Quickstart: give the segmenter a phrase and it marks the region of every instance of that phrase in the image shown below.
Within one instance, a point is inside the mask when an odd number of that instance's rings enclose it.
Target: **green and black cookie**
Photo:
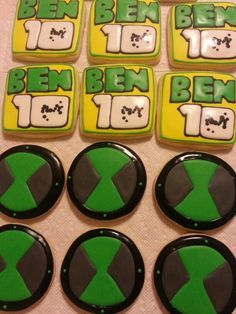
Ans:
[[[122,310],[130,305],[138,295],[142,288],[144,280],[144,266],[142,258],[135,244],[128,238],[124,235],[116,231],[108,229],[96,229],[88,232],[79,237],[72,245],[69,249],[63,262],[61,270],[61,280],[63,288],[68,298],[77,306],[88,311],[96,313],[115,313]]]
[[[18,311],[28,307],[40,299],[46,291],[51,281],[53,270],[53,260],[50,248],[44,238],[33,230],[21,225],[5,225],[0,228],[0,311]]]
[[[236,213],[236,175],[233,169],[225,162],[221,159],[215,156],[203,153],[186,153],[177,156],[168,162],[157,179],[155,187],[155,194],[157,202],[164,213],[173,220],[186,228],[204,230],[216,228],[228,222]]]
[[[162,250],[156,261],[154,272],[154,282],[159,296],[162,302],[170,313],[175,314],[230,314],[234,311],[236,304],[236,259],[226,246],[220,242],[212,238],[205,236],[194,235],[192,236],[186,236],[170,243]]]
[[[90,146],[81,152],[74,160],[69,170],[67,184],[69,194],[71,199],[77,208],[84,214],[90,217],[98,219],[112,219],[120,217],[132,211],[142,197],[146,186],[146,174],[145,169],[141,160],[133,151],[126,147],[116,143],[106,142],[102,142]]]
[[[64,171],[61,162],[55,154],[45,148],[33,145],[23,145],[14,147],[1,154],[0,159],[0,211],[8,216],[20,219],[32,218],[41,215],[50,209],[58,199],[62,191],[64,183]]]

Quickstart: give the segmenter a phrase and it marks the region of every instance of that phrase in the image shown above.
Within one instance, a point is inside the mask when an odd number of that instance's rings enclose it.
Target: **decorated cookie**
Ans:
[[[50,248],[44,238],[39,234],[27,227],[20,225],[5,225],[0,227],[0,311],[17,311],[17,312],[30,306],[39,300],[47,290],[51,280],[53,271],[53,260]]]
[[[135,244],[126,236],[116,231],[107,229],[96,229],[88,232],[79,237],[70,247],[63,262],[61,270],[61,280],[64,291],[68,298],[76,305],[81,308],[93,313],[115,313],[120,311],[127,307],[135,300],[142,288],[144,280],[144,266],[142,258]]]
[[[20,67],[11,69],[8,74],[6,85],[3,113],[3,128],[4,132],[20,136],[43,137],[53,137],[65,135],[73,132],[77,117],[78,108],[77,91],[77,86],[78,82],[77,76],[73,67],[68,65],[54,65],[43,65]]]
[[[102,142],[91,145],[80,153],[74,160],[69,170],[67,184],[69,194],[71,199],[77,208],[84,214],[90,217],[98,219],[112,219],[120,217],[129,213],[133,210],[143,196],[146,184],[146,174],[144,166],[141,160],[133,151],[126,147],[116,143],[106,142]]]
[[[155,187],[155,193],[156,199],[161,209],[169,218],[183,226],[192,229],[210,229],[221,226],[233,217],[236,213],[236,175],[233,169],[225,162],[221,159],[212,155],[201,153],[185,153],[175,157],[170,161],[166,165],[157,179]]]
[[[23,145],[14,147],[0,155],[0,211],[8,216],[20,219],[32,218],[40,215],[48,211],[55,203],[58,199],[62,191],[64,183],[64,172],[61,162],[55,154],[43,147],[31,145]]]
[[[157,124],[157,134],[160,141],[171,143],[193,144],[197,144],[201,146],[216,146],[219,148],[230,147],[235,141],[235,116],[236,108],[235,79],[232,75],[210,72],[185,72],[180,73],[171,73],[164,75],[160,82],[159,91],[159,120]]]
[[[155,63],[159,61],[160,56],[161,36],[160,13],[160,8],[159,3],[155,0],[94,0],[91,7],[89,26],[88,51],[88,56],[91,61],[97,64],[101,63],[128,62],[134,62]]]
[[[142,137],[152,135],[155,120],[156,104],[156,84],[154,72],[151,67],[132,65],[128,65],[124,66],[120,65],[100,66],[85,68],[83,76],[80,124],[80,129],[82,134],[86,136],[108,138],[115,137]]]
[[[44,60],[53,62],[58,61],[69,61],[76,59],[79,55],[84,16],[84,0],[19,0],[18,3],[16,13],[12,41],[12,51],[15,58],[30,61],[40,61]]]
[[[205,236],[194,235],[180,238],[170,243],[163,249],[158,257],[155,265],[154,276],[155,285],[159,296],[169,313],[178,314],[182,313],[189,314],[229,314],[233,313],[236,305],[236,262],[235,258],[228,248],[220,242],[212,238]]]
[[[205,70],[207,68],[226,69],[230,69],[236,65],[236,4],[228,2],[210,3],[180,4],[172,7],[170,12],[168,32],[169,42],[169,60],[171,65],[175,67],[182,68],[197,69],[201,68]]]

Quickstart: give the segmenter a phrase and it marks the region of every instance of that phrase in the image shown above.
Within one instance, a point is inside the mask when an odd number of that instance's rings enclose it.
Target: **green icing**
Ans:
[[[214,8],[215,8],[213,4],[202,4],[198,5],[193,5],[193,19],[194,27],[214,27],[215,25],[215,15]]]
[[[117,3],[117,7],[116,22],[135,22],[137,17],[138,8],[138,4],[137,0],[118,0]]]
[[[55,70],[50,70],[48,74],[49,81],[48,88],[49,86],[49,91],[58,91],[59,87],[63,90],[66,91],[72,90],[72,74],[71,70],[63,70],[60,72],[59,72]]]
[[[211,221],[220,218],[220,216],[215,204],[211,196],[208,191],[208,186],[218,166],[215,163],[203,160],[192,160],[183,162],[186,171],[189,177],[192,182],[194,188],[184,199],[181,203],[176,206],[176,211],[182,215],[188,218],[198,221]]]
[[[82,246],[86,252],[88,257],[93,265],[97,271],[95,275],[87,287],[84,291],[80,298],[84,302],[90,304],[94,304],[100,306],[107,306],[117,304],[122,302],[126,299],[111,276],[107,272],[108,269],[120,247],[121,243],[118,239],[107,237],[98,237],[85,241]]]
[[[34,238],[24,232],[15,230],[13,231],[7,231],[0,233],[0,255],[6,263],[6,267],[0,274],[0,301],[19,301],[31,297],[31,294],[24,282],[24,281],[18,272],[16,268],[17,264],[20,260],[33,244],[35,242]]]
[[[102,80],[103,76],[103,71],[97,68],[90,68],[86,70],[86,93],[97,93],[102,91],[103,89],[103,84]]]
[[[121,67],[117,67],[115,68],[106,68],[105,71],[106,78],[105,87],[105,91],[108,92],[124,92],[125,90],[125,69]]]
[[[36,91],[40,92],[44,92],[48,91],[48,75],[49,69],[44,67],[40,67],[38,68],[28,68],[28,77],[27,88],[27,92],[36,92]]]
[[[37,0],[21,0],[18,12],[18,19],[22,19],[31,18],[35,15],[36,11],[35,8],[34,8],[37,3]]]
[[[87,154],[93,166],[101,179],[95,189],[91,194],[87,200],[85,205],[92,210],[98,212],[111,212],[119,209],[125,205],[121,197],[112,181],[112,177],[123,168],[124,165],[130,162],[130,158],[123,153],[115,149],[111,148],[100,148],[89,151]]]
[[[129,92],[134,90],[135,87],[139,90],[143,92],[148,92],[149,87],[148,84],[149,83],[148,78],[148,73],[147,69],[140,69],[138,73],[136,72],[132,69],[126,69],[125,74],[125,91]]]
[[[27,185],[27,181],[41,166],[45,164],[45,160],[40,157],[30,153],[25,153],[21,152],[10,155],[5,159],[9,167],[14,178],[14,181],[8,189],[0,198],[0,203],[4,206],[11,210],[18,212],[30,210],[36,207],[37,205]]]
[[[229,80],[225,83],[221,80],[214,80],[214,102],[218,103],[222,103],[223,98],[229,102],[233,103],[236,102],[235,91],[235,81],[233,80]]]
[[[112,21],[114,17],[113,11],[112,10],[114,6],[114,4],[113,0],[99,0],[95,1],[95,19],[94,23],[95,25],[98,24],[108,23]]]
[[[69,2],[59,1],[57,5],[57,9],[56,18],[59,19],[64,19],[66,15],[67,16],[71,18],[77,18],[79,10],[79,5],[78,1],[74,1],[74,0]]]
[[[175,23],[176,29],[186,28],[191,26],[192,25],[192,21],[190,16],[191,16],[192,11],[190,6],[186,5],[177,5],[175,9]]]
[[[204,279],[210,274],[223,264],[225,260],[222,255],[212,248],[204,246],[191,246],[179,249],[178,252],[187,272],[188,272],[190,280],[178,291],[171,301],[172,306],[180,312],[186,314],[216,314],[214,307],[210,300],[204,287]]]
[[[193,101],[196,102],[204,102],[211,103],[215,100],[213,100],[214,90],[214,81],[213,77],[211,77],[205,76],[207,77],[196,76],[195,78],[194,76],[193,83],[194,88],[193,91]]]
[[[8,94],[20,93],[21,92],[24,90],[25,86],[24,80],[26,73],[23,69],[17,68],[9,71],[8,86],[8,91],[7,89]]]
[[[58,0],[40,0],[39,3],[38,7],[37,18],[48,19],[52,19],[56,17],[57,6]]]
[[[187,101],[191,98],[191,94],[188,89],[189,89],[191,83],[189,78],[188,78],[184,76],[173,76],[171,79],[171,86],[170,101],[173,102],[183,102]]]

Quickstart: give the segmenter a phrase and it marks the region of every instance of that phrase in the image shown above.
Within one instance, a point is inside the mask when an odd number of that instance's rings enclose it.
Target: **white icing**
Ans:
[[[150,53],[154,51],[156,46],[156,32],[155,28],[148,26],[139,26],[135,25],[137,26],[124,26],[123,29],[121,43],[121,51],[128,54],[131,53],[138,53],[136,54],[145,53]]]
[[[118,129],[131,129],[142,128],[146,127],[149,121],[149,117],[150,103],[149,98],[145,96],[114,96],[112,104],[111,115],[111,127]]]
[[[41,30],[38,41],[38,48],[40,49],[51,50],[62,50],[71,48],[73,40],[74,31],[74,27],[73,23],[69,22],[43,22],[42,25]]]
[[[232,139],[234,134],[235,116],[233,110],[226,108],[203,107],[202,109],[201,126],[200,132],[202,137],[211,139],[228,140]]]
[[[219,140],[231,140],[234,135],[235,115],[233,110],[227,108],[207,107],[203,107],[198,104],[182,104],[178,109],[185,118],[185,127],[184,132],[186,136],[200,136],[204,138]]]
[[[184,131],[185,135],[190,136],[198,136],[199,134],[199,129],[201,117],[201,112],[202,110],[201,105],[193,104],[182,104],[178,109],[183,116],[185,116],[185,129]]]
[[[107,38],[107,42],[106,51],[109,52],[116,53],[120,52],[121,41],[122,27],[121,25],[106,25],[104,26],[103,26],[101,30],[102,30],[104,34],[109,38]]]
[[[39,96],[33,97],[32,102],[31,118],[31,122],[32,126],[37,127],[62,127],[66,124],[68,120],[69,110],[69,98],[65,96],[55,96],[49,95],[51,96]]]
[[[195,29],[186,29],[180,34],[189,42],[188,55],[188,56],[192,58],[196,58],[200,56],[200,45],[201,43],[200,38],[200,34],[199,30]]]
[[[109,128],[110,126],[110,116],[112,100],[112,96],[110,95],[96,95],[93,97],[93,101],[98,108],[99,106],[99,111],[97,123],[97,128]]]
[[[29,95],[15,95],[12,101],[15,106],[18,110],[18,121],[17,123],[19,127],[26,128],[30,126],[30,122],[31,106],[31,96]]]
[[[24,26],[27,33],[28,33],[28,37],[26,45],[26,49],[29,50],[33,50],[37,49],[38,40],[41,29],[41,22],[38,20],[33,20],[35,21],[29,20],[25,22]]]
[[[236,57],[236,31],[216,29],[212,30],[205,30],[201,31],[197,29],[185,29],[181,35],[187,40],[189,44],[188,53],[189,58],[195,58],[200,57],[212,59],[228,59]]]
[[[205,30],[201,32],[201,55],[206,58],[223,59],[231,58],[235,58],[236,56],[236,31],[222,30]]]

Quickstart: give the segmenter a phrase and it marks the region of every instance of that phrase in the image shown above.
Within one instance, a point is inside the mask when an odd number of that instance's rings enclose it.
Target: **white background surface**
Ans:
[[[175,148],[157,143],[154,134],[151,138],[139,140],[120,141],[137,152],[143,161],[147,172],[147,185],[144,197],[133,214],[118,220],[105,222],[93,220],[82,215],[71,205],[65,188],[62,198],[55,208],[42,217],[31,220],[19,221],[0,215],[0,225],[11,223],[18,223],[25,224],[43,235],[49,243],[54,257],[54,274],[51,286],[45,296],[34,306],[20,313],[26,313],[43,314],[47,313],[54,314],[87,313],[72,306],[63,294],[60,284],[60,266],[69,247],[74,240],[83,233],[91,229],[103,227],[113,228],[125,234],[133,240],[141,252],[144,260],[146,273],[144,286],[139,296],[133,304],[123,313],[136,314],[144,313],[149,314],[160,313],[166,313],[155,292],[152,277],[155,261],[161,249],[171,241],[189,232],[171,222],[161,214],[154,201],[153,194],[153,188],[155,179],[166,163],[177,154],[195,149]],[[98,141],[80,137],[77,123],[76,129],[72,136],[49,140],[30,140],[20,139],[0,134],[0,153],[15,145],[26,144],[34,144],[43,146],[55,152],[63,162],[65,173],[67,173],[72,161],[79,152],[89,145]],[[11,36],[17,0],[0,0],[0,103],[2,108],[6,75],[9,69],[22,64],[13,60],[11,54]],[[236,256],[236,217],[231,222],[219,229],[206,233],[225,243]],[[162,55],[160,63],[154,67],[158,79],[164,73],[170,71],[167,60],[166,33],[166,16],[170,5],[161,5],[162,17]],[[86,22],[86,30],[83,37],[82,52],[75,65],[81,76],[81,72],[88,63],[86,54],[87,20]],[[231,151],[214,151],[213,153],[227,161],[236,171],[236,145]],[[86,16],[88,21],[90,1],[85,1],[87,9]],[[231,73],[236,74],[236,71]]]

